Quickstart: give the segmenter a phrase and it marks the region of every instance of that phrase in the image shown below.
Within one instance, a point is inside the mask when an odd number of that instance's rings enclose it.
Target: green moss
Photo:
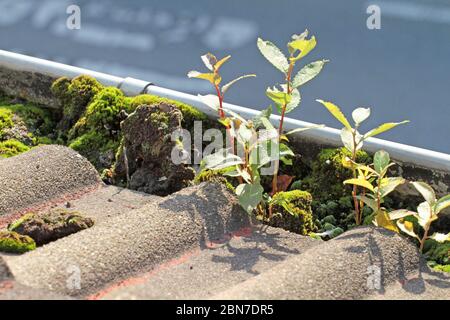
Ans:
[[[445,272],[450,273],[450,264],[446,265],[442,265],[436,264],[438,265],[434,265],[432,268],[437,271]]]
[[[430,239],[429,239],[425,241],[424,249],[424,253],[427,259],[427,260],[436,262],[438,264],[447,265],[445,264],[450,264],[450,241],[447,241],[443,243],[439,243],[434,240]]]
[[[34,218],[35,214],[33,213],[27,213],[18,219],[14,221],[8,225],[8,230],[10,231],[14,231],[19,227],[25,222],[30,220]]]
[[[10,253],[24,253],[28,251],[34,250],[36,248],[36,244],[34,240],[30,237],[21,235],[15,232],[7,231],[0,231],[0,251]]]
[[[114,87],[108,87],[103,89],[95,95],[91,103],[88,105],[85,116],[86,117],[85,121],[90,130],[94,130],[105,131],[111,134],[120,129],[120,112],[128,110],[129,101],[120,90]]]
[[[312,197],[309,192],[298,190],[292,190],[294,191],[279,192],[273,196],[271,203],[274,215],[268,221],[270,225],[281,227],[287,230],[301,234],[306,235],[316,230],[316,228],[313,222],[313,217],[311,207]]]
[[[332,149],[324,149],[318,154],[317,158],[312,164],[310,174],[299,182],[296,188],[310,191],[314,199],[312,206],[314,212],[320,220],[327,216],[334,216],[337,220],[335,225],[340,227],[346,229],[353,225],[353,201],[351,195],[351,187],[343,184],[344,180],[351,178],[352,174],[351,170],[342,166],[342,160],[346,157],[351,157],[351,153],[345,148],[336,148]],[[367,164],[371,162],[371,158],[365,151],[358,151],[356,159],[357,163],[363,163]]]
[[[8,158],[19,154],[28,151],[30,148],[24,144],[16,140],[9,140],[0,142],[0,157],[4,158]]]
[[[103,165],[100,160],[100,156],[104,153],[111,151],[114,155],[119,145],[119,141],[112,139],[108,136],[106,136],[100,132],[93,130],[78,137],[69,143],[69,147],[75,150],[85,157],[100,171],[104,169]]]
[[[203,169],[205,170],[201,170],[195,177],[194,180],[194,184],[198,184],[204,182],[210,182],[221,183],[225,185],[230,191],[234,192],[235,190],[234,186],[230,183],[228,179],[223,176],[224,171],[226,170],[215,170]]]
[[[2,139],[4,135],[4,130],[8,128],[11,128],[14,124],[13,119],[12,121],[13,114],[10,110],[2,107],[0,107],[0,139]]]
[[[86,109],[87,106],[93,98],[103,87],[95,78],[85,75],[80,75],[71,80],[65,77],[57,79],[52,85],[51,90],[61,103],[63,116],[62,122],[60,126],[63,130],[67,130],[69,128],[79,119]]]
[[[178,101],[173,100],[148,94],[143,94],[132,98],[129,106],[129,112],[133,112],[138,106],[143,104],[148,105],[164,103],[173,105],[179,109],[182,113],[183,117],[182,127],[189,130],[189,129],[193,128],[194,121],[203,121],[207,120],[207,116],[202,112],[191,106]]]

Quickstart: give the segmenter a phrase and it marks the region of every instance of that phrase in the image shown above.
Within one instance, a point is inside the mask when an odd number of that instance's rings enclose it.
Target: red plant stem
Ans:
[[[279,168],[279,158],[275,163],[274,173],[272,183],[272,195],[276,194],[278,190],[277,180]],[[289,66],[288,72],[286,77],[287,87],[287,93],[290,94],[292,93],[292,89],[290,84],[294,63],[291,62]],[[278,138],[280,141],[283,130],[283,126],[286,108],[287,107],[287,103],[285,103],[282,108],[280,123],[278,131],[279,136]]]
[[[223,100],[224,98],[217,84],[213,85],[215,86],[216,91],[219,101],[219,111],[218,109],[219,116],[222,120],[225,119],[225,113],[223,109]],[[234,155],[235,154],[236,154],[234,139],[231,134],[230,131],[230,126],[226,125],[226,131],[229,138],[230,147]],[[244,183],[243,182],[243,178],[239,176],[238,179],[240,184]]]

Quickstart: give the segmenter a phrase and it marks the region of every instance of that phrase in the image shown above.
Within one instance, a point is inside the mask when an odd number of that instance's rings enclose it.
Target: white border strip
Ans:
[[[16,70],[41,73],[47,75],[55,77],[67,76],[71,78],[83,74],[87,74],[93,76],[103,85],[120,87],[126,95],[139,95],[150,82],[131,78],[123,78],[89,70],[11,52],[0,50],[0,66]],[[373,153],[378,150],[383,149],[390,153],[392,158],[402,162],[411,164],[426,168],[450,172],[450,155],[438,152],[389,141],[375,138],[369,138],[365,143],[365,150]],[[216,112],[204,104],[197,96],[152,85],[147,88],[146,92],[160,96],[180,101],[194,106],[200,110],[213,117],[217,117]],[[339,130],[327,127],[304,131],[296,135],[318,143],[337,146],[341,145]],[[225,107],[236,112],[247,118],[251,118],[260,111],[226,103]],[[290,118],[285,118],[285,129],[290,130],[301,127],[308,127],[314,124]],[[273,115],[271,118],[272,122],[277,123],[280,116]]]

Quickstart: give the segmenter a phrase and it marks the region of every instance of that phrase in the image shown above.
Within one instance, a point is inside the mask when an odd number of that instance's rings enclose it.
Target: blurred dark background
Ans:
[[[121,76],[128,76],[150,81],[161,86],[186,92],[206,94],[210,91],[208,83],[185,77],[190,69],[204,69],[199,56],[209,51],[220,57],[231,53],[232,59],[223,69],[224,82],[244,73],[257,73],[257,79],[246,79],[229,91],[226,101],[244,106],[261,109],[270,103],[264,92],[266,87],[283,81],[282,75],[262,57],[256,47],[257,36],[272,41],[283,49],[293,33],[300,33],[307,27],[318,40],[317,48],[303,61],[308,62],[324,57],[330,60],[319,77],[302,87],[302,105],[288,116],[340,128],[338,123],[314,100],[318,98],[335,102],[348,114],[357,106],[372,107],[372,117],[362,131],[385,121],[411,120],[410,124],[398,128],[379,137],[450,154],[450,1],[438,0],[395,0],[373,1],[351,0],[222,0],[172,0],[158,1],[130,0],[126,1],[0,0],[0,48]],[[71,4],[77,4],[81,9],[81,30],[69,30],[66,26],[66,8]],[[381,30],[369,30],[365,22],[370,14],[366,13],[367,7],[374,4],[381,8]]]

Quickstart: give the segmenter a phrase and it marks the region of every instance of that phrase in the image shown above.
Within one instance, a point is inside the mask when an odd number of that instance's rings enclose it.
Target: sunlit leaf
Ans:
[[[219,109],[220,105],[220,103],[218,97],[215,95],[209,94],[207,95],[198,95],[198,96],[203,103],[207,106],[216,111]]]
[[[430,238],[440,243],[447,242],[445,241],[450,241],[450,233],[446,234],[440,233],[434,233]]]
[[[420,240],[416,233],[414,231],[414,224],[411,222],[403,219],[399,219],[397,222],[397,225],[399,229],[408,235],[412,237],[416,238]]]
[[[278,111],[280,114],[282,110],[282,106],[286,106],[291,102],[292,96],[286,92],[282,91],[275,87],[271,88],[270,87],[266,89],[266,94],[276,105]]]
[[[260,51],[265,58],[273,65],[279,70],[284,73],[288,73],[287,72],[289,68],[289,63],[287,59],[280,49],[273,44],[269,41],[262,40],[260,37],[257,41],[257,46]]]
[[[403,209],[399,209],[401,210],[396,210],[389,212],[389,216],[391,220],[395,220],[403,218],[409,216],[415,216],[419,215],[415,212],[409,210]]]
[[[294,40],[288,43],[288,46],[291,52],[295,52],[295,50],[301,51],[300,52],[297,56],[290,58],[295,61],[296,61],[302,58],[308,54],[308,53],[314,49],[317,43],[316,40],[314,36],[313,36],[309,39],[305,39],[307,38]]]
[[[263,187],[259,184],[241,184],[236,187],[236,194],[238,197],[239,204],[248,212],[246,213],[251,213],[259,204],[263,198],[262,196],[264,191]]]
[[[367,138],[372,137],[387,131],[399,125],[404,124],[409,122],[408,120],[396,123],[392,122],[383,124],[376,128],[371,130],[364,135],[364,138]]]
[[[388,214],[385,210],[380,210],[376,213],[374,222],[376,226],[384,228],[398,233],[399,231],[395,223],[392,222]]]
[[[286,135],[290,135],[296,133],[302,132],[307,130],[321,128],[325,127],[325,125],[321,124],[323,125],[314,125],[307,127],[301,128],[297,128],[290,131],[285,134]]]
[[[217,152],[213,154],[211,154],[203,158],[203,162],[206,169],[217,170],[244,163],[240,157],[233,154],[224,149],[222,149]]]
[[[384,170],[384,168],[388,166],[390,162],[390,158],[388,153],[386,151],[382,150],[378,151],[374,154],[374,167],[375,171],[379,174]]]
[[[301,101],[301,96],[299,90],[295,88],[295,89],[292,90],[291,95],[291,99],[289,103],[286,106],[285,112],[286,114],[292,111],[297,107],[298,107]]]
[[[354,138],[352,133],[354,129],[349,129],[345,127],[341,130],[340,137],[341,135],[341,140],[346,148],[351,152],[353,152],[353,150],[357,151],[362,148],[363,144],[362,137],[357,130]]]
[[[435,203],[434,208],[435,213],[438,214],[443,210],[448,207],[450,207],[450,195],[448,195],[441,198]]]
[[[431,206],[435,204],[436,202],[436,196],[434,190],[427,184],[423,182],[417,181],[411,183],[413,184],[413,185],[416,189],[430,205]]]
[[[344,184],[348,184],[357,185],[365,188],[373,192],[374,190],[374,189],[371,183],[364,179],[360,178],[352,178],[354,179],[349,179],[344,181]]]
[[[206,67],[211,71],[215,70],[214,69],[214,66],[217,62],[217,58],[212,54],[211,53],[207,53],[207,54],[201,56],[201,58]]]
[[[432,213],[430,204],[426,201],[421,203],[420,203],[418,207],[417,206],[418,217],[418,221],[421,226],[424,227],[430,222],[433,216],[433,213]]]
[[[194,78],[203,79],[208,81],[214,85],[216,85],[220,84],[221,80],[221,79],[220,75],[213,73],[201,73],[197,71],[191,71],[188,73],[188,77],[190,78]]]
[[[231,58],[231,55],[229,55],[225,57],[218,61],[214,66],[214,70],[217,71],[218,71],[223,64]]]
[[[256,77],[256,75],[254,74],[247,74],[249,75],[244,75],[237,78],[233,80],[222,86],[222,90],[221,88],[222,93],[224,93],[234,84],[240,80],[251,77]]]
[[[296,88],[306,83],[316,77],[321,71],[322,70],[325,63],[329,62],[329,60],[321,60],[313,62],[305,66],[297,73],[292,82],[293,87]]]
[[[362,123],[364,121],[369,117],[371,112],[370,108],[356,108],[352,113],[352,117],[355,123],[358,124]]]
[[[400,177],[389,177],[387,178],[383,178],[381,181],[381,186],[380,191],[382,199],[383,198],[385,197],[393,191],[400,185],[405,183],[406,180]]]
[[[326,102],[322,100],[315,100],[325,106],[332,115],[339,121],[344,125],[344,127],[348,129],[349,130],[353,129],[345,116],[342,112],[339,107],[334,104],[330,102]]]

